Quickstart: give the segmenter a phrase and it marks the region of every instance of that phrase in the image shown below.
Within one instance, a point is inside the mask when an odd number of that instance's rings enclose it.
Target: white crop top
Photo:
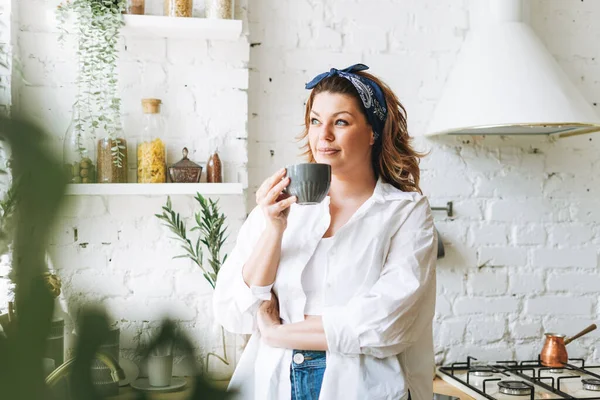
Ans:
[[[304,315],[322,315],[323,299],[325,285],[327,262],[327,255],[333,242],[333,238],[322,238],[317,246],[314,253],[305,268],[302,274],[302,287],[306,295],[306,301]],[[271,300],[271,291],[273,284],[266,286],[250,286],[253,295],[262,300]]]
[[[327,261],[327,255],[331,247],[333,238],[322,238],[319,243],[313,255],[306,266],[302,274],[302,286],[306,295],[305,315],[322,315],[323,300],[325,287]]]

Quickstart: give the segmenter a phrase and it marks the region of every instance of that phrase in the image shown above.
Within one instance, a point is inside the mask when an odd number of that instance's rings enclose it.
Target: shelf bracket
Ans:
[[[448,201],[446,207],[431,207],[431,210],[434,211],[446,211],[448,217],[453,217],[453,203],[452,201]]]

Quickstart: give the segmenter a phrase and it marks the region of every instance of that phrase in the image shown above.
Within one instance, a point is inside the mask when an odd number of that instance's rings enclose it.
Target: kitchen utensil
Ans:
[[[565,340],[565,335],[552,333],[545,333],[546,339],[540,357],[541,364],[547,367],[562,368],[568,361],[568,355],[566,345],[576,339],[596,329],[596,325],[592,324],[572,337]]]
[[[574,340],[586,334],[591,332],[597,328],[596,324],[592,324],[580,332],[573,336],[569,338],[565,339],[565,345],[567,345]]]

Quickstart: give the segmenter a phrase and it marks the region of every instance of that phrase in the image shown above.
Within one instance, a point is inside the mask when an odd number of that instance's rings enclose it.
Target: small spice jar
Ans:
[[[171,182],[178,183],[196,183],[200,182],[202,171],[202,167],[188,159],[188,149],[184,147],[182,151],[183,158],[180,161],[169,167],[169,175]]]
[[[145,0],[127,0],[126,4],[126,8],[125,10],[126,14],[140,15],[144,15],[145,13]]]
[[[213,19],[234,19],[234,10],[235,0],[206,0],[205,4],[206,10],[206,18]]]
[[[193,0],[164,0],[164,15],[171,17],[192,17]]]
[[[214,150],[216,151],[209,157],[207,164],[207,183],[222,183],[223,181],[222,167],[222,163],[218,154],[218,150]]]

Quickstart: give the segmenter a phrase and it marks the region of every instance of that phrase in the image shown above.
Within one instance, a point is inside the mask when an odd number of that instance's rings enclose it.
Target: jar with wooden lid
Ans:
[[[164,15],[171,17],[192,17],[193,0],[164,0]]]
[[[160,108],[161,100],[152,98],[142,99],[142,106],[144,117],[144,124],[137,147],[137,183],[166,183],[166,150],[165,145],[162,139],[164,136],[164,121],[160,113]]]
[[[125,13],[127,14],[138,15],[144,15],[145,13],[145,0],[127,0],[126,3]]]
[[[206,14],[206,18],[211,19],[234,19],[234,10],[235,0],[206,0],[205,4]]]

